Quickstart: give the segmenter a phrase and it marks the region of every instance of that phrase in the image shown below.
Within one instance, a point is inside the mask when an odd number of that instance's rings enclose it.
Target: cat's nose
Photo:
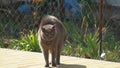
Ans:
[[[50,32],[51,32],[51,30],[47,30]]]
[[[48,35],[49,38],[52,36]]]
[[[49,34],[49,38],[52,38],[51,34],[50,36]]]

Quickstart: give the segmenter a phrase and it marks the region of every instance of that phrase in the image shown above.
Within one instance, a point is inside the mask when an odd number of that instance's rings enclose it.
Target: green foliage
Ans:
[[[73,47],[72,49],[71,45],[66,44],[64,47],[63,51],[61,52],[65,55],[72,55],[73,51]]]
[[[87,54],[91,57],[95,59],[98,58],[98,48],[99,47],[98,43],[99,45],[98,40],[98,32],[94,33],[86,33],[85,32],[84,37],[83,39],[82,34],[80,34],[80,31],[78,30],[80,30],[77,25],[74,24],[70,22],[68,22],[64,23],[64,24],[67,29],[68,35],[67,42],[63,51],[65,54],[69,55],[73,55],[74,54],[76,56],[84,56],[84,54]]]
[[[87,1],[81,0],[81,2],[83,6],[82,5],[82,9],[81,13],[82,17],[81,21],[83,22],[77,23],[69,22],[65,22],[64,24],[66,28],[68,33],[68,36],[67,41],[70,43],[67,43],[68,45],[66,49],[66,45],[65,48],[66,50],[63,51],[71,52],[72,53],[67,55],[75,54],[73,55],[77,56],[84,56],[85,58],[85,54],[86,54],[92,58],[97,59],[98,57],[99,44],[98,39],[98,33],[96,29],[96,31],[92,31],[91,33],[91,29],[95,29],[96,25],[96,20],[93,15],[93,11],[91,7],[88,3]],[[71,51],[72,50],[74,51]]]
[[[13,40],[12,44],[11,42],[11,47],[9,48],[17,49],[18,50],[31,51],[35,51],[39,52],[40,50],[38,42],[37,35],[34,34],[33,31],[30,31],[30,34],[26,35],[23,35],[20,39],[16,40],[18,39]]]
[[[67,38],[70,44],[72,42],[74,44],[76,44],[80,42],[79,39],[80,41],[81,37],[80,34],[79,29],[74,23],[70,22],[65,22],[63,23],[66,28],[67,32]]]
[[[116,46],[116,48],[111,51],[107,50],[105,51],[106,55],[105,56],[105,60],[109,61],[120,62],[120,46]],[[120,43],[119,42],[119,44],[120,44]]]
[[[98,32],[94,33],[96,34],[89,33],[85,35],[84,43],[85,42],[87,46],[88,47],[83,47],[86,53],[89,54],[90,57],[95,59],[98,58],[98,53],[99,47],[98,36]]]
[[[93,11],[94,7],[93,9],[90,4],[89,5],[88,1],[84,0],[81,0],[82,8],[81,12],[82,18],[82,20],[85,20],[81,22],[85,22],[81,24],[89,25],[87,26],[89,27],[94,27],[94,26],[96,22],[94,18],[95,18],[93,14],[94,12]]]
[[[84,50],[83,52],[82,44],[78,44],[76,50],[76,56],[80,56],[79,57],[83,56]]]
[[[120,58],[119,60],[120,56],[120,41],[116,41],[114,36],[112,36],[107,39],[108,40],[103,41],[103,46],[105,54],[106,52],[105,60],[113,61],[120,62]]]
[[[0,42],[0,48],[4,48],[5,46],[4,47],[5,44],[3,39],[1,37]]]

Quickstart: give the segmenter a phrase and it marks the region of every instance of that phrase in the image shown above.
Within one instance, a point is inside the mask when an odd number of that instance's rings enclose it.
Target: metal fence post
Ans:
[[[103,23],[103,9],[104,7],[103,0],[100,0],[99,13],[100,13],[99,26],[99,39],[100,43],[99,50],[99,55],[101,55],[102,51],[102,29],[103,25],[102,27]]]

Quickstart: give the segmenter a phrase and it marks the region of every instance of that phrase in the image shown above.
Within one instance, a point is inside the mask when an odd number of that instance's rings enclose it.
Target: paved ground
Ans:
[[[5,49],[0,48],[0,68],[44,68],[44,59],[42,54],[40,53],[31,52],[19,51],[15,50]],[[101,61],[89,59],[80,58],[65,56],[61,56],[61,62],[62,64],[57,68],[120,68],[120,63],[111,62]]]

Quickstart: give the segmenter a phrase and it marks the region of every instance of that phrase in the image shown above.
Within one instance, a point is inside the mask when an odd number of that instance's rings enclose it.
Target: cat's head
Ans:
[[[55,25],[48,24],[43,26],[42,25],[42,30],[43,36],[42,34],[43,38],[44,39],[47,41],[50,41],[54,39],[56,35],[56,30]]]

